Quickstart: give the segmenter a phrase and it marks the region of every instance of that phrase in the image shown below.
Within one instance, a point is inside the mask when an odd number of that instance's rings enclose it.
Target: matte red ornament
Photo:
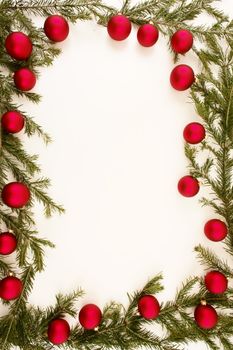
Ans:
[[[70,327],[67,321],[63,319],[54,319],[49,323],[48,330],[47,332],[49,341],[55,345],[57,345],[61,344],[65,342],[69,339],[70,333]]]
[[[0,234],[0,254],[3,255],[8,255],[14,252],[17,246],[17,240],[15,236],[15,235],[10,232],[4,232]]]
[[[113,15],[108,22],[107,29],[109,34],[111,38],[117,41],[121,41],[124,40],[130,35],[132,26],[130,21],[126,16],[122,15]]]
[[[171,39],[171,46],[174,52],[181,54],[183,54],[187,52],[192,48],[193,44],[193,37],[192,33],[188,30],[181,29],[174,33]]]
[[[79,321],[83,328],[87,329],[85,330],[90,330],[94,329],[99,326],[100,323],[102,318],[102,313],[98,306],[97,306],[94,304],[87,304],[80,310],[79,317]]]
[[[35,86],[36,82],[36,78],[35,73],[28,68],[21,68],[15,72],[14,75],[14,82],[17,89],[24,91],[28,91],[32,89]]]
[[[207,273],[205,277],[205,284],[208,291],[214,294],[221,294],[225,292],[227,290],[228,286],[228,281],[225,275],[218,271],[211,271]]]
[[[50,15],[46,20],[44,24],[44,31],[46,35],[51,41],[58,42],[64,41],[67,37],[69,33],[69,25],[66,19],[63,17],[59,15]]]
[[[172,71],[170,77],[170,82],[173,88],[179,91],[183,91],[186,90],[191,87],[195,80],[195,77],[193,69],[190,66],[182,64],[175,67]]]
[[[16,277],[12,276],[7,276],[9,277],[6,277],[0,281],[0,298],[10,301],[11,300],[17,299],[21,294],[23,290],[23,285],[21,280]]]
[[[157,299],[152,295],[145,295],[141,297],[138,302],[138,310],[141,316],[146,319],[154,319],[158,317],[160,310],[160,305]]]
[[[33,46],[31,41],[29,37],[25,34],[21,32],[11,32],[7,37],[5,41],[5,47],[8,54],[13,58],[19,60],[25,60],[29,58],[32,52]]]
[[[2,115],[1,122],[2,127],[6,133],[17,133],[21,131],[23,129],[25,121],[23,116],[17,111],[9,111]]]
[[[185,128],[184,127],[183,136],[186,142],[187,142],[190,144],[197,144],[203,141],[205,137],[205,129],[202,124],[195,122],[188,124]]]
[[[181,178],[178,183],[178,190],[182,196],[183,195],[185,197],[192,197],[196,195],[199,191],[199,187],[200,188],[198,180],[192,176],[190,176],[189,175]]]
[[[215,327],[217,325],[218,321],[218,316],[216,311],[212,306],[208,305],[203,305],[201,304],[197,306],[194,313],[195,320],[198,326],[203,329],[211,329]]]
[[[219,242],[217,241],[222,241],[227,236],[228,232],[228,230],[226,224],[222,221],[218,219],[211,219],[205,224],[204,228],[204,232],[207,238],[212,241]]]
[[[29,202],[30,198],[30,191],[28,187],[24,184],[19,182],[12,182],[6,185],[5,185],[2,191],[2,199],[4,203],[8,206],[12,208],[21,208],[27,204]]]
[[[142,46],[146,47],[150,47],[154,45],[157,41],[159,37],[159,32],[157,28],[157,27],[151,24],[145,24],[140,26],[137,33],[137,37],[138,41]]]

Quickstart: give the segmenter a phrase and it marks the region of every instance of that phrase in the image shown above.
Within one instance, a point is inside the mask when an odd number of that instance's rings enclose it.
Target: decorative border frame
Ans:
[[[31,16],[49,16],[58,13],[71,22],[94,19],[101,25],[106,26],[110,18],[119,12],[137,26],[150,22],[155,24],[161,33],[170,38],[175,31],[181,28],[190,30],[195,37],[195,44],[192,49],[201,64],[201,70],[190,90],[190,97],[205,127],[208,136],[201,144],[193,146],[185,143],[185,153],[188,159],[190,174],[210,188],[210,197],[201,199],[202,204],[210,207],[227,225],[228,234],[224,242],[224,248],[229,255],[229,262],[233,254],[233,182],[232,178],[233,116],[233,22],[223,13],[215,8],[212,0],[147,0],[134,5],[126,0],[120,10],[104,5],[100,0],[65,0],[61,1],[51,0],[13,1],[4,0],[0,2],[0,43],[1,47],[0,64],[8,73],[0,72],[1,95],[0,108],[1,114],[13,110],[20,112],[25,118],[25,134],[30,137],[37,133],[47,144],[50,139],[40,126],[14,103],[14,95],[22,96],[35,103],[40,102],[40,96],[35,93],[22,91],[16,88],[12,74],[23,67],[30,67],[37,75],[40,67],[50,65],[60,52],[46,37],[42,29],[38,29],[33,23]],[[113,301],[104,308],[101,322],[98,329],[86,330],[79,324],[72,328],[68,341],[59,346],[65,349],[108,349],[112,348],[129,349],[138,348],[143,346],[155,349],[166,350],[180,349],[191,342],[202,341],[212,349],[232,349],[233,320],[231,311],[233,304],[233,289],[229,287],[225,293],[217,295],[208,291],[203,277],[189,278],[178,291],[175,300],[162,304],[159,316],[154,320],[147,320],[138,313],[138,302],[142,296],[155,294],[162,290],[160,274],[149,281],[143,289],[129,296],[129,304],[127,308]],[[5,302],[9,308],[8,314],[0,318],[0,331],[1,349],[6,350],[16,346],[25,350],[48,350],[54,347],[49,340],[47,335],[48,327],[54,319],[60,319],[68,315],[77,316],[77,299],[83,295],[82,289],[66,295],[58,295],[54,306],[44,309],[29,305],[27,300],[32,288],[35,274],[44,269],[43,250],[45,246],[54,246],[49,240],[38,238],[32,211],[34,201],[40,201],[44,206],[46,216],[50,216],[55,212],[63,213],[63,208],[55,203],[45,192],[49,185],[49,179],[38,176],[40,170],[36,162],[36,157],[28,154],[24,149],[22,142],[14,135],[3,132],[1,138],[1,153],[0,186],[2,192],[8,181],[9,172],[19,182],[26,184],[31,194],[31,199],[27,206],[21,209],[9,209],[1,205],[0,210],[1,230],[13,230],[18,242],[15,264],[9,264],[4,258],[0,258],[0,273],[2,280],[11,273],[18,275],[23,286],[19,298],[12,302]],[[33,53],[27,61],[18,61],[10,57],[5,50],[5,39],[10,32],[16,30],[21,30],[29,35],[33,43]],[[221,272],[230,280],[233,276],[233,267],[210,250],[200,245],[195,249],[201,262],[209,269]],[[201,303],[211,305],[218,311],[218,324],[213,329],[203,329],[194,321],[193,310]],[[195,19],[204,12],[215,21],[210,27],[195,25]],[[154,322],[162,327],[161,335],[157,335],[147,329],[147,325]],[[204,163],[200,164],[198,157],[201,152],[207,153]],[[180,59],[180,55],[174,54],[174,63]]]

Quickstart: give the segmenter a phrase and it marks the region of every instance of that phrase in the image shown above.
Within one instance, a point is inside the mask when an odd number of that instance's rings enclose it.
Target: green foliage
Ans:
[[[216,214],[226,222],[229,232],[223,248],[229,253],[229,262],[233,254],[233,162],[232,157],[233,135],[233,22],[222,12],[216,9],[213,0],[143,0],[135,5],[129,0],[125,0],[119,10],[106,5],[100,0],[33,0],[29,1],[11,0],[0,0],[0,64],[2,68],[0,74],[1,95],[0,108],[1,114],[9,110],[18,110],[25,116],[26,122],[25,132],[28,137],[39,136],[46,144],[52,140],[35,121],[14,102],[14,95],[22,96],[27,100],[37,104],[40,100],[40,96],[34,93],[24,93],[15,88],[11,74],[20,67],[28,66],[38,74],[40,67],[51,65],[61,51],[45,37],[42,29],[35,27],[31,16],[46,16],[60,13],[72,22],[95,19],[100,25],[106,25],[110,16],[120,12],[126,15],[136,25],[151,22],[155,23],[168,40],[174,31],[181,28],[186,28],[192,31],[195,36],[195,44],[201,44],[193,47],[193,53],[200,62],[201,71],[190,92],[190,98],[207,131],[207,137],[200,145],[192,146],[185,144],[185,153],[189,162],[190,173],[210,188],[210,196],[200,199],[203,205],[211,207]],[[233,306],[233,289],[229,288],[223,295],[213,295],[207,292],[202,278],[194,277],[187,279],[177,292],[176,299],[162,303],[159,317],[153,321],[144,320],[137,312],[137,303],[140,296],[147,294],[158,294],[163,288],[161,283],[162,279],[160,274],[149,280],[143,289],[129,295],[129,304],[127,308],[113,301],[106,305],[103,310],[103,319],[98,330],[85,331],[77,324],[73,328],[68,342],[60,347],[64,349],[99,350],[116,348],[129,350],[143,347],[161,350],[170,350],[181,349],[192,342],[202,341],[212,350],[222,349],[232,350],[233,320],[231,310]],[[0,278],[12,272],[20,276],[24,284],[24,289],[20,298],[12,303],[5,303],[9,309],[7,315],[0,317],[0,341],[2,350],[9,350],[16,346],[23,350],[49,350],[53,348],[47,337],[47,325],[53,318],[67,316],[76,317],[78,310],[77,302],[84,292],[78,289],[68,295],[57,294],[55,305],[44,309],[29,304],[28,300],[36,273],[44,269],[44,251],[46,247],[53,247],[52,243],[38,236],[32,210],[35,201],[39,201],[43,206],[46,217],[63,212],[63,208],[55,203],[47,193],[50,182],[41,175],[36,156],[25,151],[23,142],[14,136],[1,133],[1,145],[0,190],[9,180],[9,175],[29,185],[32,195],[32,200],[26,208],[14,211],[1,205],[0,212],[1,229],[11,229],[19,241],[15,264],[9,264],[6,260],[0,259]],[[27,62],[18,62],[7,55],[4,48],[4,39],[13,30],[21,30],[30,35],[34,45],[33,54]],[[193,320],[194,307],[203,299],[218,309],[219,319],[217,327],[209,331],[200,329]],[[221,259],[212,251],[200,245],[195,249],[202,264],[208,269],[216,269],[233,279],[233,269],[230,263]],[[213,19],[212,25],[196,25],[195,20],[204,13]],[[161,328],[161,332],[157,334],[147,327],[154,324]],[[180,56],[172,54],[175,61],[179,60]]]

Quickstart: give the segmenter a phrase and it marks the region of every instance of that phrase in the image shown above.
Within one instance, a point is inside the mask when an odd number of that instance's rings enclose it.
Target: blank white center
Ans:
[[[149,277],[163,271],[166,290],[160,295],[161,300],[170,297],[186,276],[197,272],[198,266],[192,248],[203,239],[202,228],[206,213],[198,203],[198,198],[186,199],[177,193],[177,180],[187,173],[183,147],[182,131],[186,124],[197,119],[192,105],[187,103],[187,93],[180,93],[171,89],[169,81],[170,72],[174,66],[171,55],[163,38],[151,49],[139,47],[134,29],[128,41],[121,43],[111,41],[105,29],[93,23],[79,23],[73,27],[68,40],[62,44],[63,54],[57,59],[52,67],[43,70],[36,89],[43,95],[43,102],[37,107],[30,107],[37,120],[53,137],[54,143],[46,148],[35,139],[28,142],[28,147],[40,154],[43,173],[52,179],[51,196],[66,207],[66,214],[60,217],[56,215],[50,220],[43,219],[41,206],[36,209],[38,225],[41,235],[55,242],[57,249],[46,251],[46,271],[38,276],[32,296],[34,302],[44,304],[50,303],[58,291],[67,292],[80,285],[88,292],[84,300],[102,304],[112,299],[124,302],[126,293],[142,287]],[[193,64],[190,54],[182,62]]]

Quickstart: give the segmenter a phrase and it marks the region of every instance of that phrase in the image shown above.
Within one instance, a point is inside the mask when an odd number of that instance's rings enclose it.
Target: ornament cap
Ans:
[[[206,300],[205,299],[201,299],[200,303],[202,304],[200,305],[206,306],[207,304]]]

